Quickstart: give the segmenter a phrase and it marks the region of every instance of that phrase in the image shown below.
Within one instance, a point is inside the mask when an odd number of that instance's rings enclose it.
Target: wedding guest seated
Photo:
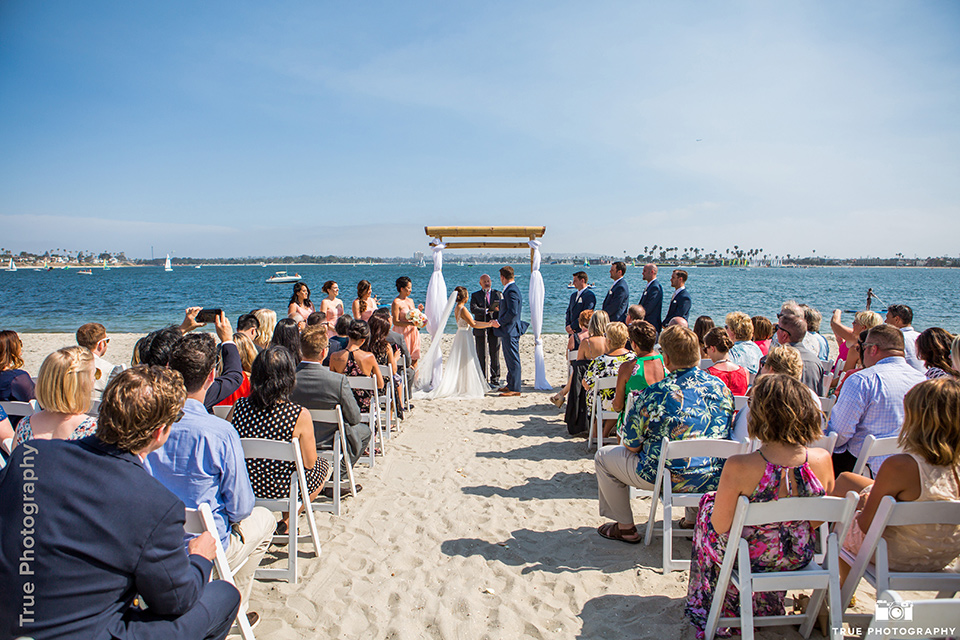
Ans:
[[[238,333],[246,335],[254,344],[258,352],[262,350],[255,342],[259,333],[260,327],[259,318],[252,312],[239,316],[237,323],[235,334]]]
[[[644,320],[645,318],[645,312],[643,307],[638,304],[628,306],[626,320],[627,327],[635,321]]]
[[[908,305],[900,304],[896,304],[888,306],[885,323],[895,327],[903,333],[905,357],[907,363],[922,373],[925,368],[922,362],[917,356],[915,344],[919,334],[912,326],[914,315],[912,309]]]
[[[259,322],[259,328],[254,342],[261,351],[270,345],[273,335],[274,329],[277,323],[277,316],[275,311],[269,309],[261,308],[252,312]]]
[[[29,373],[22,369],[23,364],[22,353],[22,343],[17,333],[9,330],[2,330],[0,334],[0,401],[14,401],[27,402],[35,398],[34,384]]]
[[[75,440],[94,434],[97,428],[97,418],[86,414],[91,406],[91,396],[94,384],[95,365],[92,353],[85,347],[76,346],[60,349],[47,356],[41,366],[36,385],[37,400],[43,410],[21,419],[16,428],[14,447],[32,439],[56,439]]]
[[[317,326],[322,326],[326,330],[327,327],[325,314],[318,312],[312,312],[307,318],[303,328],[303,332],[309,328]]]
[[[220,405],[233,406],[238,399],[249,397],[251,390],[250,375],[253,363],[259,352],[253,340],[245,333],[238,332],[234,334],[234,342],[237,347],[240,357],[243,377],[243,381],[238,389],[232,395],[216,404]]]
[[[750,317],[742,312],[736,311],[726,315],[725,324],[727,335],[732,341],[733,346],[729,349],[729,357],[730,361],[745,368],[750,373],[755,374],[759,372],[760,359],[764,354],[758,345],[752,341],[753,337],[753,323]]]
[[[701,360],[708,358],[704,341],[706,334],[715,327],[715,323],[710,316],[699,316],[695,322],[693,330],[697,336],[700,347]]]
[[[804,318],[807,325],[807,335],[813,337],[816,341],[818,348],[815,352],[818,356],[820,360],[829,360],[830,356],[830,352],[829,345],[826,338],[820,332],[820,327],[822,320],[822,315],[818,310],[805,304],[801,304],[800,306],[804,313]]]
[[[951,362],[954,369],[960,371],[960,335],[959,335],[953,339],[951,347]]]
[[[373,377],[376,381],[376,386],[382,390],[384,382],[373,354],[363,351],[362,347],[370,337],[370,330],[367,322],[362,320],[354,320],[347,332],[348,343],[346,348],[331,355],[330,360],[330,367],[331,371],[350,377]],[[372,390],[354,389],[353,394],[362,413],[369,413],[373,394]]]
[[[722,562],[739,497],[745,496],[754,503],[775,501],[782,498],[822,496],[834,489],[833,471],[830,455],[826,450],[808,446],[822,436],[820,413],[806,388],[798,381],[784,375],[763,375],[757,382],[752,395],[749,435],[762,443],[758,451],[730,457],[724,465],[717,490],[702,496],[695,526],[685,614],[696,629],[698,637],[702,637],[717,586]],[[813,558],[816,544],[815,529],[810,521],[793,521],[744,528],[754,571],[781,571],[804,568]],[[785,591],[762,591],[753,594],[753,611],[756,616],[784,615]],[[739,594],[731,585],[724,599],[721,616],[732,617],[739,616]],[[720,628],[718,636],[729,635],[729,630]]]
[[[624,362],[620,366],[617,373],[617,385],[612,403],[612,409],[620,413],[618,420],[618,429],[622,427],[626,402],[626,398],[634,391],[640,391],[663,379],[665,375],[662,355],[655,352],[657,333],[653,325],[642,319],[629,324],[628,333],[635,358]]]
[[[579,326],[583,328],[580,332],[571,334],[568,340],[568,351],[577,351],[579,361],[579,348],[590,335],[590,323],[595,312],[593,309],[586,309],[580,313],[578,318]],[[573,364],[571,365],[566,384],[560,391],[550,397],[550,402],[559,408],[562,407],[571,389],[575,373]]]
[[[607,325],[605,333],[605,337],[607,352],[593,359],[587,369],[582,380],[582,386],[587,392],[587,412],[593,411],[593,387],[605,378],[617,376],[621,365],[635,359],[635,354],[625,348],[628,337],[627,326],[620,322],[614,322]],[[615,389],[601,389],[598,396],[601,406],[596,408],[597,413],[602,410],[612,411]],[[602,426],[602,434],[605,438],[616,426],[617,419],[605,419]]]
[[[329,475],[330,465],[326,459],[318,458],[312,419],[308,410],[289,400],[296,383],[296,374],[294,360],[288,349],[272,346],[262,352],[254,361],[251,373],[251,391],[249,397],[239,398],[228,418],[241,438],[256,438],[289,442],[296,441],[301,452],[311,501],[317,497]],[[279,499],[289,496],[291,475],[295,470],[294,463],[260,459],[246,459],[246,466],[254,494],[258,499]],[[284,513],[275,531],[276,535],[286,535],[289,525],[289,513]]]
[[[394,349],[398,370],[398,374],[402,372],[405,379],[405,384],[412,385],[415,379],[416,371],[411,353],[408,348],[406,340],[402,334],[393,330],[389,330],[386,335],[386,340]],[[386,308],[381,307],[376,310],[373,315],[378,316],[384,319],[389,323],[391,322],[391,312]]]
[[[841,323],[841,311],[838,309],[833,312],[831,327],[838,344],[838,360],[844,360],[844,366],[835,376],[831,385],[831,389],[838,389],[843,380],[849,372],[862,367],[857,346],[861,332],[868,330],[882,323],[882,318],[876,313],[872,311],[861,311],[856,313],[851,327],[847,327]]]
[[[676,326],[682,328],[689,328],[687,320],[685,318],[677,316],[673,318],[666,322],[664,326]]]
[[[606,328],[610,322],[609,317],[606,312],[600,310],[593,313],[588,324],[588,335],[587,339],[581,341],[578,349],[577,360],[592,360],[606,352],[607,346],[605,335]]]
[[[327,354],[322,364],[329,367],[329,359],[332,354],[345,348],[348,342],[347,333],[354,319],[348,313],[339,317],[335,324],[335,330],[334,335],[327,334],[328,338],[328,345]]]
[[[255,572],[271,540],[276,524],[273,514],[262,507],[256,507],[238,434],[231,424],[207,412],[203,403],[209,389],[214,383],[217,354],[216,343],[209,333],[186,335],[171,352],[169,366],[183,377],[186,396],[181,418],[170,427],[168,440],[164,446],[147,456],[144,464],[151,474],[190,508],[197,508],[202,503],[209,503],[230,567],[240,567],[233,577],[244,602],[248,601]]]
[[[763,316],[755,316],[750,319],[753,326],[753,341],[758,347],[763,355],[767,355],[771,345],[773,333],[773,326],[769,319]]]
[[[76,333],[77,344],[90,350],[94,357],[95,372],[94,376],[95,380],[92,396],[93,400],[99,400],[103,390],[110,379],[124,368],[119,365],[115,366],[103,358],[106,352],[110,339],[107,337],[105,327],[98,323],[88,323],[81,326]]]
[[[882,499],[891,495],[899,502],[957,500],[960,495],[960,420],[960,383],[950,376],[919,383],[904,396],[904,421],[897,440],[903,453],[888,457],[879,468],[875,480],[848,472],[839,475],[832,495],[844,496],[848,490],[860,493],[857,517],[843,544],[844,548],[854,555],[858,553]],[[960,554],[960,526],[936,524],[887,527],[882,537],[886,540],[889,568],[894,571],[927,572],[938,571],[951,564]],[[850,567],[841,559],[840,568],[841,582],[847,577]]]
[[[137,638],[224,639],[236,615],[241,600],[235,587],[224,581],[208,582],[215,557],[215,539],[207,532],[184,543],[184,504],[143,469],[142,459],[165,443],[185,399],[180,375],[166,368],[140,366],[120,372],[108,385],[103,394],[97,435],[73,442],[58,440],[33,440],[17,448],[0,478],[0,550],[0,582],[5,595],[0,600],[0,638],[133,639]],[[16,534],[36,513],[37,526],[29,524],[30,549],[23,547],[25,534]],[[15,559],[28,563],[29,574]],[[137,600],[148,605],[145,609],[133,605]],[[24,488],[32,489],[26,502]]]
[[[594,458],[598,485],[600,515],[615,520],[600,527],[597,532],[603,537],[635,544],[642,540],[635,527],[629,495],[629,486],[653,491],[657,472],[663,436],[672,441],[699,438],[729,439],[733,409],[733,399],[727,387],[717,378],[699,369],[699,346],[695,332],[682,327],[666,327],[659,338],[667,376],[642,391],[632,393],[633,401],[625,416],[621,444],[601,447]],[[688,461],[676,460],[667,464],[675,492],[702,492],[716,489],[722,465],[717,458],[695,458]],[[681,526],[692,526],[692,510],[688,510],[689,520],[683,520]]]
[[[782,312],[777,327],[776,335],[779,345],[786,345],[796,348],[800,353],[803,364],[803,372],[801,381],[819,396],[823,396],[823,378],[824,370],[823,365],[818,355],[805,346],[806,328],[806,321],[801,314]]]
[[[833,461],[836,472],[852,471],[864,440],[869,433],[878,438],[896,435],[899,431],[904,419],[903,399],[910,389],[927,378],[905,362],[903,334],[895,328],[885,324],[881,324],[868,331],[860,348],[865,368],[851,375],[845,384],[830,415],[827,432],[838,434]]]
[[[0,406],[0,442],[14,438],[15,434],[15,431],[6,412]],[[0,453],[4,454],[9,453],[4,450],[0,450]]]
[[[400,369],[399,361],[400,355],[399,349],[390,344],[387,339],[391,324],[389,319],[375,313],[370,316],[368,324],[371,338],[367,341],[365,351],[372,354],[379,366],[387,366],[390,372],[389,381],[393,383],[394,398],[402,398],[402,392],[403,376],[399,373]],[[397,402],[395,409],[398,418],[403,419],[402,409]],[[384,384],[382,393],[387,388]]]
[[[300,330],[298,323],[294,320],[290,318],[284,318],[277,322],[271,341],[270,346],[281,346],[287,348],[290,352],[297,364],[302,360]]]
[[[343,417],[349,455],[351,462],[355,464],[367,446],[372,434],[369,426],[362,422],[360,409],[345,376],[331,371],[321,364],[326,355],[328,341],[325,331],[314,329],[303,333],[301,344],[304,358],[296,370],[296,384],[291,396],[291,401],[308,409],[332,409],[339,404]],[[314,423],[315,440],[318,446],[330,446],[337,428],[337,424]],[[346,464],[341,466],[341,477],[346,477]]]
[[[288,318],[293,320],[299,325],[304,324],[309,315],[315,312],[315,308],[310,298],[310,290],[307,284],[301,281],[294,284],[293,291],[288,306]]]
[[[749,374],[745,368],[729,360],[729,352],[733,344],[725,329],[720,327],[716,327],[708,332],[704,338],[708,358],[714,363],[707,369],[708,373],[722,380],[734,396],[745,396],[749,387]]]
[[[916,341],[917,356],[923,362],[926,367],[925,375],[927,379],[934,379],[949,376],[957,378],[960,374],[952,365],[950,357],[951,344],[956,337],[940,327],[931,327],[920,333]]]

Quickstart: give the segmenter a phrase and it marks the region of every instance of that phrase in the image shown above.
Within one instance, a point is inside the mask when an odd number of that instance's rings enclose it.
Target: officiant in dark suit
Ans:
[[[500,387],[500,341],[493,328],[473,329],[480,368],[486,377],[488,373],[486,363],[488,353],[490,357],[490,364],[488,382],[495,388]],[[496,308],[503,295],[500,292],[492,289],[492,280],[488,274],[483,274],[478,281],[482,289],[471,294],[470,305],[470,310],[475,320],[485,322],[495,319],[498,313]]]
[[[590,309],[595,309],[596,303],[596,296],[588,287],[588,277],[586,273],[581,270],[573,274],[573,284],[576,290],[571,296],[566,312],[565,319],[565,327],[568,334],[578,333],[584,329],[579,326],[579,317],[582,311]]]

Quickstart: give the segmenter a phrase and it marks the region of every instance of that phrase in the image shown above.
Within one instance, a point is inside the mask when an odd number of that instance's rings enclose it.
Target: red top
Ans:
[[[251,392],[250,375],[244,371],[243,374],[243,381],[238,389],[231,395],[217,404],[220,405],[226,405],[233,406],[237,399],[249,397]]]
[[[721,379],[734,396],[745,396],[747,392],[749,384],[749,378],[747,370],[743,367],[739,367],[735,370],[731,371],[725,371],[719,370],[715,365],[707,370],[707,372]]]
[[[772,342],[772,338],[769,339],[756,341],[753,342],[760,348],[763,355],[765,356],[767,355]]]

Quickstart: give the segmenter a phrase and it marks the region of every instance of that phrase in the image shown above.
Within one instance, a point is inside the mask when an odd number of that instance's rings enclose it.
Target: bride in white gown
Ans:
[[[471,329],[489,328],[490,322],[476,322],[466,305],[468,294],[466,287],[458,286],[456,290],[457,294],[454,316],[456,320],[457,329],[450,352],[444,365],[441,381],[426,397],[433,398],[475,398],[482,397],[491,389],[485,380],[479,362]]]

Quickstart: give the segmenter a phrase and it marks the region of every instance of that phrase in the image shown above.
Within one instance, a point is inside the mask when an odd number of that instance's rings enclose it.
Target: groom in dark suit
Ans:
[[[493,328],[473,329],[476,344],[476,348],[481,370],[486,376],[486,357],[489,352],[490,359],[489,382],[495,388],[500,385],[500,342]],[[492,320],[496,315],[495,309],[501,299],[501,292],[492,289],[492,282],[489,274],[483,274],[478,281],[482,289],[471,294],[470,305],[470,311],[476,321],[486,322]]]
[[[504,359],[507,369],[507,385],[499,389],[502,396],[520,396],[521,368],[519,348],[519,337],[526,332],[529,324],[520,319],[522,308],[522,297],[514,279],[514,269],[509,266],[505,266],[500,269],[500,276],[503,287],[503,295],[498,318],[492,321],[492,325],[495,329],[495,333],[500,337]]]

